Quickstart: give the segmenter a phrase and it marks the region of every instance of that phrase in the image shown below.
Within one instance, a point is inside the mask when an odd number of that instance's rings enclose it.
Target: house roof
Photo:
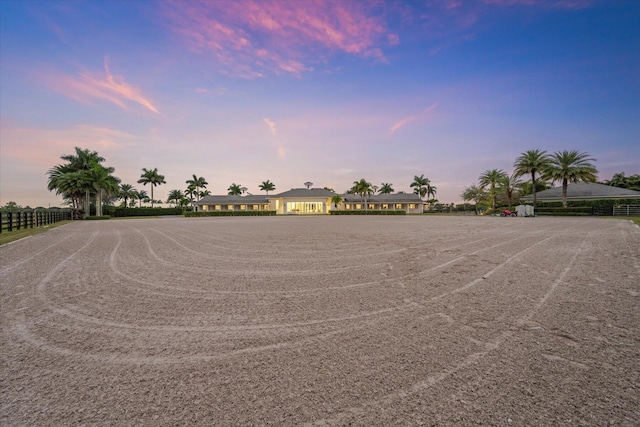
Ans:
[[[366,199],[368,203],[423,203],[422,199],[417,194],[401,193],[395,193],[393,194],[380,194],[369,196],[368,195]],[[344,194],[340,196],[343,198],[343,201],[350,202],[360,202],[364,200],[359,195],[355,194]]]
[[[619,199],[640,198],[640,191],[636,191],[597,183],[587,183],[582,182],[578,183],[570,183],[567,187],[567,200],[587,200],[610,199]],[[560,186],[537,193],[537,201],[562,201],[562,186]],[[531,202],[533,199],[533,195],[522,196],[521,201]]]
[[[333,192],[322,188],[295,188],[285,192],[273,195],[269,197],[271,199],[288,197],[289,198],[303,198],[307,197],[312,198],[328,198],[332,197],[337,194]]]
[[[233,204],[264,204],[268,203],[268,198],[263,195],[248,195],[244,196],[238,195],[207,195],[200,200],[194,203],[197,205],[213,205],[220,204],[218,205]]]

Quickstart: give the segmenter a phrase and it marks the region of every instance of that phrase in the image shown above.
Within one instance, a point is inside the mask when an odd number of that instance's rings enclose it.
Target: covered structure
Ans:
[[[640,192],[612,186],[596,183],[587,183],[582,182],[578,183],[569,183],[567,187],[567,201],[602,200],[612,200],[635,199],[640,203]],[[560,186],[537,193],[537,202],[562,202],[562,186]],[[531,194],[520,198],[521,202],[532,203],[534,198]]]

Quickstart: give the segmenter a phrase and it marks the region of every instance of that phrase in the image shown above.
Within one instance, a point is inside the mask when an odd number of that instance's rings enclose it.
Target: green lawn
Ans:
[[[44,232],[56,227],[64,225],[71,222],[69,219],[65,221],[61,221],[57,223],[48,225],[43,227],[33,228],[23,228],[19,230],[15,230],[10,232],[4,230],[0,235],[0,246],[16,240]]]

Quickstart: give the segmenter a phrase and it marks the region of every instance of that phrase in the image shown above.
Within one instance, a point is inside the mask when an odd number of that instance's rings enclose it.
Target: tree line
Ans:
[[[534,209],[537,202],[537,192],[548,189],[556,182],[562,182],[562,206],[567,208],[567,189],[568,183],[587,182],[596,182],[598,171],[592,162],[596,160],[587,153],[571,150],[558,151],[551,154],[544,150],[536,149],[526,151],[517,157],[513,165],[515,171],[510,175],[502,169],[494,169],[483,172],[478,179],[478,183],[465,188],[461,196],[466,201],[474,201],[477,209],[478,204],[484,201],[490,202],[493,210],[495,210],[498,196],[502,195],[508,203],[509,209],[511,209],[514,197],[518,194],[522,196],[532,194]],[[531,179],[524,182],[519,179],[525,175]],[[624,179],[624,172],[620,175]]]

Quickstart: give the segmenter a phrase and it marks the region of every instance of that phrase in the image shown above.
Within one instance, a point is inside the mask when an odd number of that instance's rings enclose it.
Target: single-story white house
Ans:
[[[306,214],[327,214],[332,210],[403,210],[409,213],[424,213],[424,203],[418,195],[401,193],[391,194],[382,194],[367,196],[365,205],[365,199],[353,194],[341,194],[342,202],[337,205],[333,205],[332,198],[338,194],[330,190],[317,188],[298,188],[273,195],[209,195],[194,203],[196,211],[275,211],[277,215]]]

